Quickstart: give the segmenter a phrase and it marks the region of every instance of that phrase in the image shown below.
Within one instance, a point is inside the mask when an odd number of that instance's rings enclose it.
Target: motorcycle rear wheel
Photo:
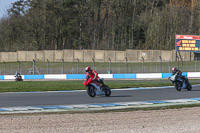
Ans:
[[[192,86],[188,81],[187,90],[190,91],[192,90]]]
[[[105,96],[109,97],[111,94],[111,89],[106,85],[103,86],[103,87],[105,90]]]

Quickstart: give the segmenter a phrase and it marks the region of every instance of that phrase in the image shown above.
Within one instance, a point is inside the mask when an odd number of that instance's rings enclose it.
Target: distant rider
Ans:
[[[22,76],[17,72],[16,71],[15,77],[17,77]]]

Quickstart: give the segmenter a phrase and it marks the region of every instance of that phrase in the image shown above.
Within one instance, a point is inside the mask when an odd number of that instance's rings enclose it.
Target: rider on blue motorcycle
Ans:
[[[178,69],[175,67],[173,67],[172,70],[172,75],[175,75],[176,73],[180,76],[182,76],[182,72]]]
[[[173,67],[172,70],[172,75],[175,75],[177,73],[178,76],[180,76],[184,83],[185,81],[185,76],[182,76],[182,72],[178,69],[175,67]]]

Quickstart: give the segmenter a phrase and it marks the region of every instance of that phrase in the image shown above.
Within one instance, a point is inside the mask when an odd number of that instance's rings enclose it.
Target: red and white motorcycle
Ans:
[[[15,81],[23,81],[22,77],[18,72],[15,76]]]
[[[92,78],[87,78],[87,80],[83,82],[83,86],[84,84],[87,90],[87,94],[91,97],[94,97],[99,95],[103,95],[107,96],[107,97],[111,95],[111,89],[106,85],[104,83],[103,79],[100,79],[99,82],[91,79]]]

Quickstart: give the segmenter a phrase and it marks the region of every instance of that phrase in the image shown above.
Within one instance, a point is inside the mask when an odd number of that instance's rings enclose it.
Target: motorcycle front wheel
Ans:
[[[178,81],[174,83],[174,85],[177,91],[181,91],[182,86],[182,82]]]
[[[95,97],[96,95],[95,87],[91,86],[86,86],[87,90],[87,94],[91,97]]]

